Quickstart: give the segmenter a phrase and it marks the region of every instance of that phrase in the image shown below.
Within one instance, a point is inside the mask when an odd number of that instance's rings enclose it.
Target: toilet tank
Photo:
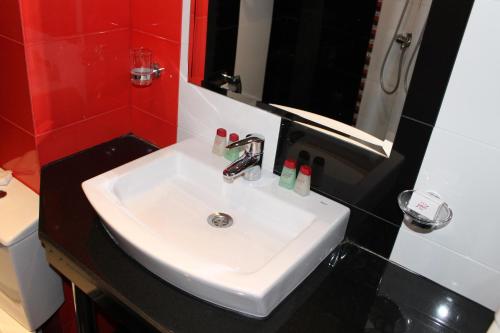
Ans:
[[[49,267],[38,236],[38,212],[39,202],[38,195],[14,178],[7,186],[0,186],[0,190],[4,191],[8,194],[0,200],[0,308],[29,330],[34,330],[38,328],[57,310],[64,300],[61,278]]]

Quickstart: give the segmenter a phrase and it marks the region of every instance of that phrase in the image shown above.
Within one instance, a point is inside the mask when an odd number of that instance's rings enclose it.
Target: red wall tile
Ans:
[[[131,128],[129,106],[123,108],[111,111],[46,133],[36,136],[36,139],[41,165],[43,165],[66,156],[109,140],[121,135],[129,133]]]
[[[21,8],[23,20],[23,26],[26,42],[27,43],[46,41],[72,36],[107,31],[122,28],[128,28],[130,24],[130,7],[128,1],[118,0],[26,0],[19,0],[21,4]]]
[[[0,109],[0,131],[6,144],[0,146],[0,166],[15,169],[15,175],[38,192],[39,186],[39,166],[132,131],[141,137],[163,147],[176,142],[179,78],[180,46],[182,0],[7,0],[3,0],[0,15],[0,59],[5,65],[4,74],[12,80],[0,82],[0,97],[4,105]],[[143,46],[152,49],[156,60],[167,69],[150,87],[139,89],[131,86],[129,79],[129,51],[131,44],[135,47]],[[71,292],[65,283],[66,303],[44,328],[44,332],[76,332]],[[99,317],[100,332],[112,332],[114,327]],[[134,14],[131,19],[131,7]]]
[[[23,45],[8,39],[0,37],[0,64],[2,64],[2,79],[0,83],[0,99],[1,103],[0,111],[0,115],[4,117],[32,134],[34,133],[33,122],[33,118],[31,108],[28,82],[27,77],[24,49]]]
[[[131,99],[132,105],[155,116],[164,121],[176,126],[177,122],[177,116],[179,85],[180,44],[154,36],[134,31],[132,33],[132,47],[136,48],[143,47],[153,50],[153,59],[166,69],[159,78],[154,80],[151,86],[144,87],[131,86]]]
[[[22,43],[23,41],[21,21],[18,0],[2,0],[1,4],[0,17],[0,35],[8,37]]]
[[[34,135],[34,130],[31,110],[23,42],[21,19],[17,0],[3,0],[0,12],[0,61],[3,70],[0,85],[0,130],[2,141],[0,145],[0,166],[5,169],[13,170],[16,177],[35,191],[39,192],[39,164]]]
[[[38,156],[35,143],[35,139],[33,135],[20,128],[6,119],[0,116],[0,133],[2,133],[2,144],[0,144],[0,166],[4,169],[13,170],[16,177],[36,192],[39,192],[39,167]]]
[[[132,129],[135,134],[160,147],[165,147],[175,143],[177,134],[177,126],[163,121],[150,114],[144,112],[136,108],[132,108]]]
[[[127,107],[111,111],[93,118],[88,119],[80,124],[78,128],[78,133],[80,137],[80,150],[86,149],[119,136],[129,133],[131,130],[131,116],[130,109],[127,105]]]
[[[131,0],[132,28],[149,33],[180,43],[181,25],[182,0]]]
[[[52,42],[29,45],[26,49],[35,126],[38,135],[110,110],[128,106],[129,102],[129,81],[128,77],[129,63],[129,34],[127,30],[120,30],[101,34],[76,37]]]

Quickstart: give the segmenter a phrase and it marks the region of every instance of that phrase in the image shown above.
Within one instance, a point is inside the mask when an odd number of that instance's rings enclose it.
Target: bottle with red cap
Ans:
[[[226,138],[227,134],[227,131],[223,128],[218,128],[216,132],[216,137],[215,135],[212,151],[215,154],[219,156],[223,156],[225,151],[225,147],[227,146]]]
[[[296,178],[296,161],[291,159],[287,159],[284,163],[284,164],[280,178],[279,183],[279,185],[287,189],[293,189],[295,184]]]
[[[310,193],[311,175],[312,174],[311,167],[308,165],[302,165],[301,167],[294,186],[294,191],[300,195],[302,196],[306,196]]]
[[[224,156],[226,159],[232,162],[238,159],[240,151],[240,147],[235,147],[237,148],[226,149],[228,148],[225,149]],[[230,133],[229,138],[228,145],[233,143],[239,140],[239,137],[237,133]]]

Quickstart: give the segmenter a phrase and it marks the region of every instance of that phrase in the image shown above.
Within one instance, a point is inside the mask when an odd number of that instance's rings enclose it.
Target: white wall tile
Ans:
[[[499,89],[500,63],[499,59],[500,47],[498,40],[500,33],[500,0],[476,0],[470,18],[447,90],[436,126],[455,132],[500,148],[500,137],[498,127],[500,123]]]
[[[264,156],[263,167],[268,170],[273,169],[280,127],[281,118],[268,112],[247,105],[233,100],[229,98],[191,84],[184,80],[181,80],[180,86],[178,126],[180,130],[205,140],[212,143],[217,128],[220,127],[226,128],[229,132],[236,132],[242,137],[249,133],[257,133],[261,134],[265,137]]]
[[[498,189],[500,185],[500,132],[497,128],[500,121],[500,114],[497,100],[500,65],[498,58],[500,44],[491,42],[490,37],[500,35],[500,0],[476,0],[472,12],[443,102],[415,187],[421,190],[430,190],[439,193],[453,210],[454,214],[451,224],[442,229],[428,234],[417,234],[403,226],[398,235],[391,259],[494,310],[500,307],[500,220],[497,210],[500,200]]]
[[[438,244],[424,238],[414,232],[403,226],[400,231],[393,251],[391,255],[391,260],[448,288],[485,306],[493,310],[500,309],[500,272],[496,271],[448,249]]]
[[[264,84],[266,73],[267,57],[262,57],[262,54],[267,54],[269,45],[273,16],[274,0],[256,1],[241,1],[240,6],[236,56],[234,68],[234,74],[242,77],[242,94],[257,100],[262,100]]]
[[[448,226],[442,229],[428,234],[424,237],[500,271],[500,219],[498,213],[500,177],[500,150],[495,148],[443,130],[435,128],[421,168],[415,188],[421,190],[431,190],[439,193],[452,209],[454,214],[452,221]]]
[[[257,108],[236,101],[224,96],[194,85],[187,82],[188,68],[189,23],[190,0],[183,0],[183,7],[181,45],[181,69],[179,93],[178,136],[178,141],[194,136],[211,143],[218,127],[224,127],[230,132],[237,132],[241,137],[249,133],[260,133],[266,138],[264,153],[263,167],[268,170],[273,169],[280,127],[281,118],[275,115]]]

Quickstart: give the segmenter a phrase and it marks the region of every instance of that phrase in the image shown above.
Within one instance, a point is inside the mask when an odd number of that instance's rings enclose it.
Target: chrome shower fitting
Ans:
[[[381,89],[387,94],[390,95],[394,94],[399,88],[404,60],[404,58],[406,51],[411,44],[412,34],[410,33],[399,33],[402,25],[403,19],[408,9],[411,0],[406,0],[406,1],[399,18],[398,23],[395,30],[394,35],[389,44],[383,60],[382,65],[380,69],[379,81]],[[395,43],[398,43],[400,47],[400,51],[397,74],[396,81],[392,89],[386,87],[386,85],[384,81],[385,71],[390,52]]]
[[[400,49],[403,50],[407,48],[411,45],[412,41],[412,33],[399,33],[401,34],[397,34],[395,40],[399,45],[400,43]]]

